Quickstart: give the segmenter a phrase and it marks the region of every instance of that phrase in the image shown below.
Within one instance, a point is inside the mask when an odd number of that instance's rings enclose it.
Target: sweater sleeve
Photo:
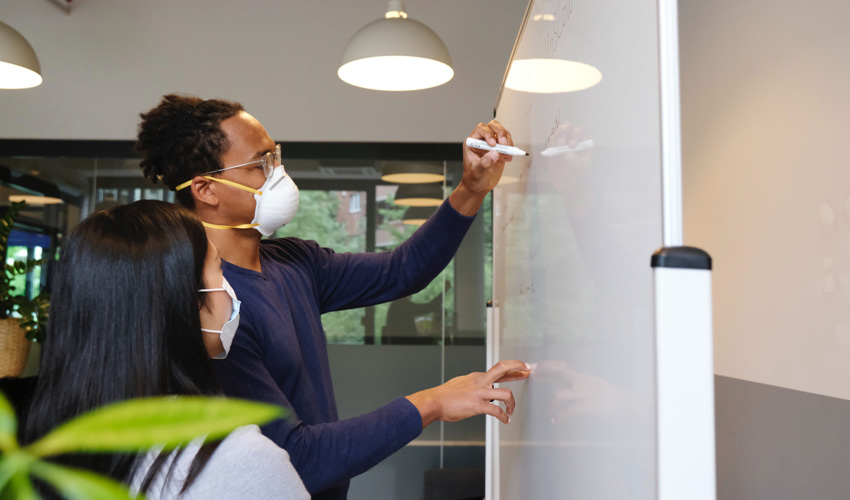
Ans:
[[[288,409],[288,417],[275,421],[262,427],[263,434],[288,452],[292,463],[310,493],[320,492],[349,479],[371,468],[417,437],[422,431],[421,417],[417,409],[403,396],[368,414],[335,422],[307,425],[299,419],[287,397],[278,386],[264,364],[261,349],[251,331],[241,331],[228,356],[229,363],[213,363],[217,376],[228,394],[237,394],[241,397],[279,405]]]
[[[367,306],[389,301],[418,292],[430,283],[450,262],[475,218],[460,214],[446,200],[425,224],[421,225],[413,235],[391,252],[379,253],[351,253],[337,254],[327,248],[317,253],[316,271],[319,304],[322,313],[336,310]]]

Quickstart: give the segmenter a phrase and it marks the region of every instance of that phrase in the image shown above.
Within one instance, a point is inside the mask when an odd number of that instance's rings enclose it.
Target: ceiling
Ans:
[[[526,6],[523,0],[406,0],[408,16],[426,24],[444,40],[452,58],[455,76],[448,84],[432,89],[409,92],[381,92],[356,88],[341,82],[335,73],[346,42],[360,27],[384,15],[386,0],[331,1],[227,0],[145,0],[74,0],[69,13],[55,0],[29,1],[0,4],[0,18],[28,38],[39,57],[45,82],[39,88],[0,92],[0,139],[133,141],[140,113],[154,106],[163,94],[174,92],[238,100],[263,123],[271,136],[282,142],[460,143],[477,122],[491,120],[496,98]],[[42,156],[0,156],[0,164],[18,173],[49,179],[70,193],[85,191],[93,176],[139,178],[138,160],[130,158],[63,157],[61,153]],[[375,179],[382,163],[372,160],[323,159],[321,150],[314,158],[284,159],[294,178]]]
[[[69,15],[52,0],[0,3],[0,19],[21,32],[31,43],[40,60],[45,83],[33,89],[0,92],[0,139],[52,139],[133,140],[140,113],[153,107],[164,94],[178,92],[239,101],[264,124],[271,136],[281,141],[460,142],[476,123],[491,119],[501,83],[527,4],[521,0],[407,0],[409,18],[425,23],[443,39],[450,53],[456,75],[444,86],[413,92],[385,92],[362,89],[343,83],[336,74],[346,43],[360,28],[385,14],[386,0],[313,0],[308,2],[289,0],[144,0],[75,0]]]

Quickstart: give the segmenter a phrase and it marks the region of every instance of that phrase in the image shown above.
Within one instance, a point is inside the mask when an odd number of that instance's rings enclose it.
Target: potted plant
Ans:
[[[45,289],[32,299],[20,294],[13,294],[16,290],[13,281],[17,276],[26,275],[43,261],[29,259],[25,262],[3,263],[3,271],[0,275],[0,377],[15,377],[21,374],[25,366],[30,346],[32,341],[42,341],[49,308],[49,294]],[[0,221],[0,256],[5,256],[8,245],[8,239],[17,217],[26,204],[25,202],[13,202]]]

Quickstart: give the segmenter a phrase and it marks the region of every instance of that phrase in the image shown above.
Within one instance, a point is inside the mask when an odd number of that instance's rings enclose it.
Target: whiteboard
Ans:
[[[530,381],[512,385],[518,406],[510,424],[497,426],[490,498],[513,499],[646,499],[658,497],[656,407],[651,254],[665,243],[662,188],[663,129],[662,75],[658,3],[654,0],[633,0],[626,2],[575,0],[537,0],[529,6],[496,109],[496,118],[511,131],[515,145],[530,153],[509,163],[494,196],[494,256],[493,359],[521,359],[537,364]],[[602,80],[583,90],[546,93],[511,89],[512,81],[527,84],[554,78],[513,79],[519,60],[574,61],[597,68]]]

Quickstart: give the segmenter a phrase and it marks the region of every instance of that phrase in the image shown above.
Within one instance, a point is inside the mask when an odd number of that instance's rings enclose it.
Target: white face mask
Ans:
[[[299,205],[299,191],[293,180],[286,173],[282,164],[273,168],[272,176],[268,178],[260,189],[254,189],[229,180],[207,176],[203,176],[207,179],[240,189],[254,193],[254,198],[256,203],[255,214],[251,223],[236,225],[222,225],[203,222],[203,226],[218,229],[236,229],[255,228],[265,236],[269,236],[292,220],[296,213]],[[188,186],[191,181],[188,181],[182,185],[177,187],[178,190]]]
[[[286,174],[283,165],[274,167],[272,177],[268,178],[259,191],[263,194],[254,194],[256,205],[255,214],[251,224],[264,236],[269,236],[293,219],[299,206],[299,191],[291,177]]]
[[[204,332],[213,333],[219,333],[224,351],[212,357],[215,359],[224,359],[229,352],[239,323],[239,312],[241,304],[232,288],[229,284],[226,279],[223,279],[222,288],[204,289],[199,290],[199,292],[225,291],[231,297],[232,303],[232,310],[230,319],[224,324],[220,330],[200,329]]]

